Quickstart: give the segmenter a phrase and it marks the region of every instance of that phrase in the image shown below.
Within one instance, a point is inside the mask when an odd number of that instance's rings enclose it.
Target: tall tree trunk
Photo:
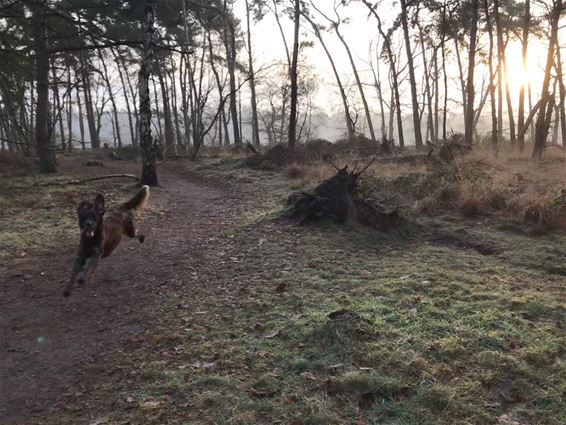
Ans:
[[[179,116],[178,112],[179,110],[178,105],[176,80],[175,76],[176,68],[176,63],[172,55],[170,56],[171,70],[167,75],[171,82],[171,90],[170,88],[171,96],[171,106],[173,114],[173,118],[175,130],[175,135],[176,145],[181,149],[183,145],[182,140],[182,136],[180,128]]]
[[[64,152],[65,148],[65,137],[63,119],[63,108],[60,97],[58,84],[59,84],[55,68],[54,61],[52,61],[51,66],[52,70],[53,82],[52,86],[54,99],[55,101],[56,112],[53,117],[57,122],[59,126],[59,134],[61,142],[61,147]],[[52,124],[55,126],[55,123]]]
[[[562,149],[566,149],[566,89],[564,81],[563,67],[560,46],[557,39],[556,50],[556,65],[557,77],[559,92],[559,99],[558,112],[560,119],[560,128]]]
[[[72,90],[71,69],[68,63],[66,68],[67,74],[67,80],[68,90],[67,97],[68,95],[67,110],[67,119],[68,139],[67,144],[69,152],[73,149],[73,140],[72,127],[73,119],[72,96]]]
[[[88,67],[88,60],[84,51],[81,55],[81,69],[86,113],[90,139],[92,149],[96,149],[100,148],[100,142],[96,128],[96,123],[92,98],[90,74]]]
[[[156,83],[154,78],[151,78],[152,85],[153,87],[153,91],[155,102],[155,119],[157,122],[157,139],[158,137],[160,143],[162,142],[163,138],[163,132],[161,120],[161,113],[159,105],[159,99],[157,87]]]
[[[439,136],[439,118],[440,86],[440,74],[438,62],[438,52],[439,46],[437,45],[434,50],[434,59],[433,59],[435,79],[434,86],[434,137],[433,142],[437,143]]]
[[[165,80],[166,71],[165,70],[164,60],[159,62],[159,68],[158,78],[162,95],[164,126],[165,150],[168,155],[176,155],[176,147],[175,134],[173,128],[168,88],[166,87]]]
[[[507,63],[505,57],[504,58],[503,62],[505,77],[505,86],[507,106],[508,117],[510,137],[510,142],[513,147],[516,143],[516,139],[515,124],[513,110],[509,81],[509,76],[507,67]]]
[[[136,130],[132,118],[132,113],[130,105],[130,100],[127,91],[127,89],[122,69],[119,62],[117,55],[114,49],[110,49],[114,58],[119,75],[120,80],[122,88],[122,92],[124,97],[128,118],[128,122],[130,131],[130,140],[133,147],[137,146]]]
[[[534,158],[540,158],[543,153],[549,129],[548,125],[550,120],[547,117],[552,115],[552,100],[549,93],[552,68],[554,64],[554,52],[558,37],[558,26],[562,8],[562,0],[555,0],[550,14],[551,26],[549,45],[547,55],[547,59],[541,95],[539,110],[535,127],[535,133],[534,146],[532,156]]]
[[[459,74],[459,79],[462,96],[463,116],[466,117],[467,105],[468,104],[467,99],[467,95],[466,84],[464,76],[464,71],[461,58],[460,49],[460,45],[458,39],[454,37],[455,51],[456,55]]]
[[[409,71],[413,116],[413,120],[415,139],[415,144],[417,149],[421,149],[423,144],[419,116],[419,107],[417,95],[417,89],[414,66],[408,26],[408,18],[406,0],[401,0],[401,22],[403,31]]]
[[[366,119],[372,142],[376,142],[378,140],[376,138],[370,111],[368,103],[365,95],[365,91],[362,83],[352,54],[350,48],[339,30],[339,23],[333,22],[334,29],[339,39],[345,48],[349,59],[356,82],[360,95],[364,109]]]
[[[101,50],[99,48],[98,52],[98,56],[101,62],[102,66],[103,73],[102,74],[104,81],[106,84],[109,95],[110,103],[111,101],[113,111],[113,115],[110,115],[111,120],[114,120],[114,130],[116,140],[113,142],[117,143],[118,147],[122,147],[122,142],[119,122],[118,111],[115,99],[111,82],[109,77],[107,65]]]
[[[248,62],[249,82],[251,99],[251,110],[252,114],[251,118],[252,136],[252,141],[255,147],[260,147],[259,125],[256,95],[256,86],[253,63],[252,42],[250,19],[250,9],[249,0],[245,0],[246,9],[247,29],[248,55]]]
[[[527,60],[528,52],[528,47],[530,24],[531,17],[530,8],[530,0],[525,0],[525,11],[523,19],[522,32],[522,56],[523,72],[528,73],[528,64]],[[519,95],[518,118],[518,131],[519,135],[518,140],[518,145],[521,152],[524,150],[525,142],[523,128],[525,124],[525,86],[526,82],[521,85]]]
[[[503,37],[500,20],[499,0],[494,0],[494,16],[496,28],[497,50],[498,61],[497,68],[497,116],[498,140],[503,139],[503,71],[504,49]]]
[[[433,113],[433,100],[431,88],[430,79],[429,65],[427,62],[425,41],[424,31],[423,33],[422,26],[418,20],[418,15],[415,20],[419,31],[419,36],[420,40],[421,50],[423,65],[423,77],[424,81],[426,98],[427,114],[427,140],[431,137],[433,141],[436,141],[434,130]],[[420,122],[419,125],[420,128]]]
[[[80,90],[79,85],[77,85],[76,90],[76,95],[78,111],[78,118],[81,141],[81,146],[83,151],[86,149],[85,136],[84,120],[83,113],[82,104],[80,96]]]
[[[472,24],[470,32],[470,41],[468,66],[467,87],[466,85],[467,93],[467,104],[465,120],[465,141],[466,145],[471,146],[473,141],[474,129],[474,102],[475,92],[474,81],[475,61],[477,37],[478,5],[478,0],[472,0]]]
[[[292,59],[290,73],[291,96],[290,114],[288,132],[288,145],[290,150],[294,150],[296,142],[297,132],[296,134],[297,120],[297,110],[298,88],[297,81],[298,77],[297,67],[298,69],[299,39],[300,17],[300,0],[294,0],[294,35]]]
[[[398,80],[398,75],[396,67],[395,56],[393,52],[389,35],[383,30],[382,21],[374,6],[367,0],[361,0],[363,2],[377,21],[378,27],[378,31],[384,40],[384,44],[389,62],[390,70],[390,76],[393,88],[393,92],[392,99],[394,96],[395,105],[391,105],[392,109],[397,109],[397,122],[399,142],[399,146],[402,150],[404,147],[404,138],[401,107]]]
[[[272,0],[274,16],[278,27],[282,38],[286,54],[287,64],[288,64],[289,74],[291,71],[292,62],[291,59],[291,53],[290,53],[285,33],[281,24],[277,5],[277,0]]]
[[[237,104],[236,71],[236,38],[235,29],[233,23],[227,20],[227,30],[224,31],[229,76],[230,96],[230,105],[229,103],[233,132],[234,144],[237,146],[241,145],[241,139],[238,116]]]
[[[149,81],[154,60],[153,46],[154,42],[154,25],[156,0],[146,0],[145,12],[143,46],[143,55],[139,73],[138,87],[139,93],[139,112],[140,116],[139,123],[140,145],[142,149],[142,173],[141,180],[142,184],[155,186],[158,185],[158,180],[156,162],[156,147],[151,134],[151,105],[149,85]]]
[[[43,0],[31,4],[33,27],[33,39],[35,54],[35,68],[37,85],[37,98],[36,121],[35,133],[41,173],[56,173],[56,159],[49,133],[48,124],[48,112],[49,104],[48,100],[49,80],[49,56],[47,48],[46,27],[46,2]]]
[[[346,93],[333,58],[327,46],[317,25],[310,18],[307,13],[302,13],[302,15],[311,25],[316,36],[324,50],[329,60],[335,78],[338,86],[343,106],[348,141],[352,141],[355,137],[352,119],[349,112],[349,107]]]
[[[489,43],[488,63],[489,73],[489,90],[491,109],[491,142],[494,149],[497,153],[498,137],[498,131],[497,108],[495,93],[495,86],[494,82],[495,76],[493,61],[494,46],[493,39],[493,28],[489,6],[489,0],[484,0],[484,6],[486,18]]]

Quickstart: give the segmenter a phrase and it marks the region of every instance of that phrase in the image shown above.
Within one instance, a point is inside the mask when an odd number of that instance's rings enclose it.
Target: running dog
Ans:
[[[73,267],[70,280],[63,292],[63,296],[67,297],[71,295],[71,291],[76,284],[83,285],[91,279],[100,259],[109,256],[119,244],[123,235],[139,239],[140,243],[144,242],[145,236],[137,232],[134,222],[134,211],[143,208],[149,196],[149,187],[144,185],[131,199],[121,205],[114,211],[109,212],[105,218],[105,203],[103,195],[97,194],[93,202],[86,200],[82,201],[77,210],[80,230],[81,230],[80,241]]]

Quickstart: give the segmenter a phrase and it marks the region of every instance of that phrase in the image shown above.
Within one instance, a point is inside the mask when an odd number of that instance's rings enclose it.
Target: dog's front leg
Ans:
[[[83,264],[82,258],[78,257],[74,261],[70,280],[69,281],[63,292],[63,296],[67,297],[71,295],[71,291],[80,272]]]
[[[85,262],[83,270],[78,278],[78,284],[83,285],[89,281],[92,277],[95,271],[99,261],[103,253],[97,248],[93,253]]]

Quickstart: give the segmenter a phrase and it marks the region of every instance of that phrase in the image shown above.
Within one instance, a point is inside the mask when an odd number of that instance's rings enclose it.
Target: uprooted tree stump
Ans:
[[[388,209],[369,198],[364,198],[357,188],[358,179],[368,167],[360,171],[354,170],[350,172],[347,166],[338,170],[334,176],[322,182],[311,193],[299,192],[291,194],[287,201],[289,208],[285,217],[295,220],[300,224],[314,223],[324,219],[330,219],[341,224],[349,220],[357,221],[365,225],[382,230],[388,229],[394,226],[399,219],[399,208]]]

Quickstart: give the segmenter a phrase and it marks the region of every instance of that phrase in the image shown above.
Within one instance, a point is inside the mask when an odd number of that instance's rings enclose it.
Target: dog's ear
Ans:
[[[105,202],[104,198],[102,194],[96,194],[94,203],[94,207],[98,213],[102,216],[105,212]]]
[[[77,208],[77,212],[80,216],[81,212],[88,210],[92,208],[92,204],[91,202],[87,200],[83,200],[79,205]]]

